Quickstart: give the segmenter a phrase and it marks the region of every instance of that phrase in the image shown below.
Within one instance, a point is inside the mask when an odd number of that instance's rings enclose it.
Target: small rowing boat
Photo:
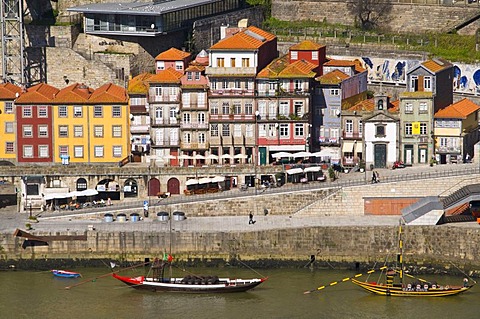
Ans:
[[[79,273],[74,272],[70,271],[62,270],[51,270],[52,274],[57,277],[68,278],[76,278],[81,277],[81,274]]]

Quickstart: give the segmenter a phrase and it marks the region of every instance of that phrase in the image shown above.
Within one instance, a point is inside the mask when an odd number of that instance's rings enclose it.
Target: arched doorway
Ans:
[[[130,178],[125,181],[125,182],[123,190],[125,199],[126,198],[129,197],[129,198],[138,196],[138,185],[136,180],[132,178]]]
[[[156,178],[151,178],[148,183],[148,196],[157,196],[157,195],[160,191],[160,181]]]
[[[77,178],[76,185],[76,191],[82,191],[87,189],[87,182],[85,178],[79,178],[78,180]]]
[[[103,179],[97,184],[96,189],[98,192],[98,196],[97,194],[98,199],[102,199],[106,200],[109,198],[112,200],[120,200],[120,188],[117,182],[111,179]]]
[[[167,183],[167,192],[169,192],[171,194],[180,194],[180,183],[178,179],[176,178],[170,178]]]

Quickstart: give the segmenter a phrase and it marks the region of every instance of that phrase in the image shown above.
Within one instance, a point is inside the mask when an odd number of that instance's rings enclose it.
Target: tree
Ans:
[[[360,27],[365,30],[371,30],[377,28],[382,21],[384,19],[388,16],[391,11],[392,7],[390,0],[354,0],[348,4],[350,4],[348,11],[355,16],[356,20],[360,22]]]

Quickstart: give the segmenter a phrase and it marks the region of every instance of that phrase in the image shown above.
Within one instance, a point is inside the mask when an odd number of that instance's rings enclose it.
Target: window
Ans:
[[[64,118],[68,116],[67,107],[68,106],[60,105],[58,111],[58,115],[59,117]]]
[[[175,64],[175,68],[178,72],[179,71],[183,70],[183,62],[179,61],[176,61]]]
[[[39,157],[41,158],[45,158],[49,157],[49,149],[48,145],[39,145]]]
[[[38,117],[40,118],[44,118],[48,117],[47,108],[47,106],[39,106],[37,107],[38,113]]]
[[[83,126],[76,126],[78,125],[74,126],[74,137],[83,137]]]
[[[303,117],[304,113],[304,105],[303,101],[295,101],[294,104],[295,115],[299,117]]]
[[[447,147],[448,145],[448,138],[444,137],[441,137],[440,140],[440,146],[443,147]]]
[[[260,124],[258,127],[259,131],[258,136],[261,137],[266,137],[267,134],[266,130],[267,132],[267,125],[265,124]]]
[[[191,118],[190,113],[184,113],[183,116],[183,122],[185,123],[189,123],[191,122]]]
[[[82,117],[83,115],[83,111],[82,106],[74,106],[74,117]]]
[[[14,122],[5,122],[5,133],[14,133]]]
[[[379,110],[383,110],[384,108],[383,104],[383,100],[378,100],[377,105],[377,109]]]
[[[187,72],[187,80],[190,81],[192,80],[192,72]]]
[[[405,123],[405,135],[412,135],[412,123]]]
[[[195,72],[195,79],[196,81],[200,80],[200,73],[199,72]]]
[[[157,70],[163,70],[165,69],[165,65],[164,61],[158,61],[157,64]]]
[[[202,144],[204,144],[206,142],[206,138],[205,133],[199,133],[198,136],[198,142]]]
[[[222,88],[224,89],[228,89],[229,85],[228,87],[228,83],[227,80],[222,80]]]
[[[353,120],[346,120],[345,125],[345,132],[348,133],[353,133]]]
[[[62,156],[68,155],[68,146],[59,146],[59,154],[60,156],[64,155]]]
[[[157,96],[162,96],[162,87],[154,87],[154,95]]]
[[[234,137],[241,137],[242,135],[242,125],[240,124],[234,124]]]
[[[217,81],[216,79],[212,79],[210,82],[210,87],[212,90],[216,90],[218,86],[217,85]]]
[[[39,125],[38,128],[38,137],[48,137],[48,126],[46,125]]]
[[[252,124],[246,124],[246,137],[253,137],[253,131],[254,131],[253,129],[254,125]]]
[[[224,67],[224,58],[217,58],[217,67]]]
[[[22,117],[25,118],[31,118],[32,116],[32,107],[30,106],[23,106],[22,111]]]
[[[292,61],[293,60],[297,60],[298,58],[298,52],[296,51],[290,51]]]
[[[68,126],[64,125],[60,125],[62,126],[59,126],[59,137],[67,137],[69,136],[68,131]]]
[[[245,102],[245,114],[248,115],[252,115],[253,113],[253,104],[251,102],[247,102],[246,104]]]
[[[112,109],[112,117],[116,118],[120,118],[121,116],[121,107],[119,106],[113,106]]]
[[[333,96],[339,96],[340,94],[340,90],[338,89],[330,89],[330,95]]]
[[[219,114],[218,103],[219,102],[212,102],[210,106],[211,106],[211,108],[210,113],[214,115],[218,115]]]
[[[33,156],[33,146],[29,145],[25,145],[24,147],[23,145],[23,157],[26,158],[32,158]]]
[[[98,158],[104,157],[104,147],[102,146],[94,146],[94,156]]]
[[[222,107],[222,114],[227,115],[230,113],[230,107],[229,102],[223,102]]]
[[[5,152],[8,153],[14,153],[15,149],[14,148],[14,142],[6,142],[5,147]]]
[[[102,106],[100,106],[96,105],[95,107],[94,105],[94,117],[103,117],[103,110]]]
[[[420,134],[423,135],[427,135],[427,123],[420,123]]]
[[[112,125],[112,136],[115,138],[121,138],[122,136],[122,126],[118,125],[114,125],[113,127]]]
[[[411,76],[410,79],[410,91],[413,92],[417,91],[418,89],[418,77],[416,76]]]
[[[184,143],[188,143],[187,144],[191,143],[191,133],[187,132],[185,133],[184,134]]]
[[[413,113],[413,104],[411,103],[406,103],[405,106],[405,113]]]
[[[160,119],[164,118],[163,117],[163,108],[161,107],[156,107],[155,110],[155,118]]]
[[[270,102],[268,106],[268,109],[269,117],[272,118],[276,117],[277,113],[277,107],[275,102]]]
[[[295,137],[303,137],[304,135],[304,125],[302,124],[295,124]]]
[[[318,51],[312,51],[312,60],[318,60],[318,55],[319,57],[318,52]]]
[[[419,113],[427,113],[428,111],[427,103],[425,102],[420,102],[419,105]]]
[[[236,66],[235,63],[236,59],[235,58],[231,58],[230,61],[230,65],[231,67],[235,67]]]
[[[363,124],[360,120],[359,122],[358,125],[358,131],[361,136],[363,132]]]
[[[233,103],[234,113],[234,114],[238,115],[242,113],[241,103],[240,101],[236,101]]]
[[[201,112],[203,113],[198,113],[197,118],[198,123],[200,124],[204,124],[205,122],[206,116],[205,118],[205,113]]]
[[[213,137],[217,137],[219,132],[218,129],[218,124],[211,124],[210,129],[210,135]]]
[[[74,146],[74,157],[77,158],[82,158],[84,157],[83,146]]]
[[[95,125],[94,128],[94,137],[102,138],[103,136],[103,126],[99,125]],[[102,156],[103,158],[103,155]]]
[[[33,130],[31,125],[24,125],[22,128],[23,133],[23,137],[33,137]]]
[[[113,157],[122,157],[122,146],[113,146]]]
[[[241,81],[237,79],[234,81],[234,88],[239,89],[241,89]]]
[[[5,102],[4,112],[7,114],[9,114],[13,113],[13,102]]]
[[[250,67],[250,59],[248,58],[242,58],[242,67]]]
[[[286,116],[290,115],[289,114],[289,102],[287,101],[282,101],[280,102],[279,111],[279,115]]]
[[[377,125],[376,128],[376,137],[381,137],[385,136],[385,126],[381,125]]]
[[[300,80],[294,80],[294,89],[298,91],[302,90],[302,81]]]
[[[432,78],[429,76],[425,76],[424,79],[424,90],[427,91],[432,91]]]
[[[280,124],[279,129],[280,138],[281,137],[288,137],[289,135],[289,124]]]
[[[222,136],[230,136],[230,125],[228,124],[222,124]]]

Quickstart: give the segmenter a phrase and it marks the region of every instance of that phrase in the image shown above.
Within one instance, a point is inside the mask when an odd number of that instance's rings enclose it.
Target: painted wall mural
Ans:
[[[368,70],[368,82],[382,82],[392,84],[406,85],[406,73],[411,69],[415,67],[423,61],[418,60],[396,59],[387,59],[375,57],[343,56],[329,56],[332,58],[337,59],[354,60],[356,59],[362,62],[363,66]],[[476,95],[480,95],[480,64],[453,63],[454,67],[454,77],[453,82],[454,92]]]

